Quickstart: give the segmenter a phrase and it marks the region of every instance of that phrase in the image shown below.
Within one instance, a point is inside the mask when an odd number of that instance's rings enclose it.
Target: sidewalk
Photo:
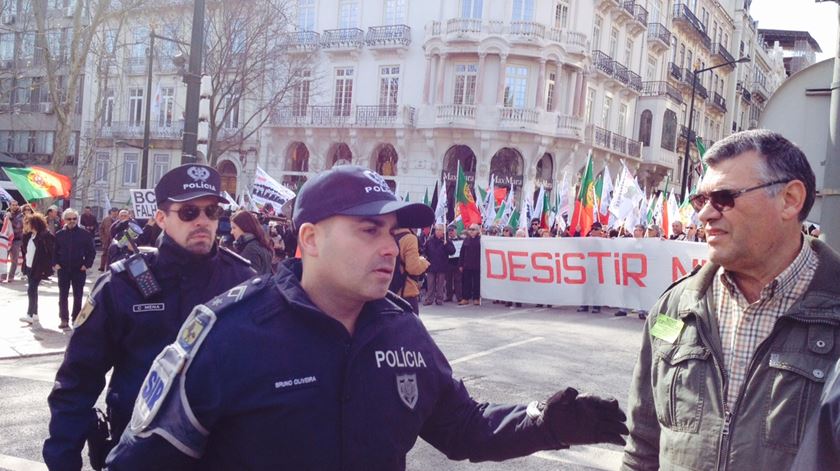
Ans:
[[[73,330],[63,331],[58,328],[60,320],[58,314],[58,289],[57,276],[54,276],[40,284],[38,297],[40,327],[34,328],[20,321],[20,317],[26,314],[28,302],[27,295],[27,285],[25,280],[17,279],[13,282],[0,284],[0,359],[6,359],[63,353]],[[97,260],[87,277],[84,293],[85,297],[100,274],[97,269],[99,254],[97,254]],[[68,298],[68,304],[72,310],[72,291]]]

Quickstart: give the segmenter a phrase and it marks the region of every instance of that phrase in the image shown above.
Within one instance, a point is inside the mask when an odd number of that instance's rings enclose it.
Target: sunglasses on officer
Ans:
[[[211,204],[204,207],[203,208],[192,204],[185,204],[176,210],[167,210],[167,212],[174,211],[178,214],[179,219],[184,222],[191,222],[198,218],[202,211],[203,211],[207,218],[213,221],[218,220],[221,216],[224,210],[217,204]]]
[[[775,185],[789,183],[792,179],[784,179],[769,182],[755,186],[739,190],[717,190],[709,192],[698,193],[689,197],[690,202],[695,211],[700,212],[708,202],[714,209],[720,212],[730,209],[734,207],[736,198],[748,192],[755,190],[769,187]]]

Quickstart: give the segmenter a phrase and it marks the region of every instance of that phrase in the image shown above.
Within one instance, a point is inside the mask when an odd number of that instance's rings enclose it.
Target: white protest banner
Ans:
[[[132,189],[130,192],[130,198],[135,219],[146,219],[153,218],[157,209],[156,200],[154,189]]]
[[[562,305],[599,305],[648,310],[669,285],[699,264],[705,263],[708,249],[706,244],[650,238],[641,239],[627,238],[610,239],[594,238],[510,238],[481,236],[481,295],[486,298],[528,303]]]
[[[275,214],[279,212],[283,204],[295,197],[295,193],[282,185],[261,168],[257,167],[255,176],[255,180],[250,193],[251,204],[256,206],[256,210],[269,214]]]

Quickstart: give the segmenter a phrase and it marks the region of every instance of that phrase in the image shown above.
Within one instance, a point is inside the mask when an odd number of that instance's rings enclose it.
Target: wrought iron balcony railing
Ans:
[[[361,48],[364,43],[364,31],[358,28],[346,28],[344,29],[339,29],[325,30],[321,36],[321,47],[325,49],[332,49]]]
[[[405,25],[386,25],[384,26],[377,26],[369,27],[365,42],[370,47],[393,46],[408,46],[411,41],[411,30],[409,26]]]
[[[671,41],[671,32],[663,24],[659,23],[649,23],[648,26],[648,32],[647,37],[649,41],[657,40],[663,43],[666,47],[670,47]]]

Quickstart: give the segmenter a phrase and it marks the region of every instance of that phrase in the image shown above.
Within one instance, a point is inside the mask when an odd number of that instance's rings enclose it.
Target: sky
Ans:
[[[758,21],[758,28],[801,30],[807,31],[815,38],[823,52],[817,54],[817,61],[833,57],[838,47],[838,3],[831,1],[818,3],[813,0],[753,0],[750,9],[751,16]]]

